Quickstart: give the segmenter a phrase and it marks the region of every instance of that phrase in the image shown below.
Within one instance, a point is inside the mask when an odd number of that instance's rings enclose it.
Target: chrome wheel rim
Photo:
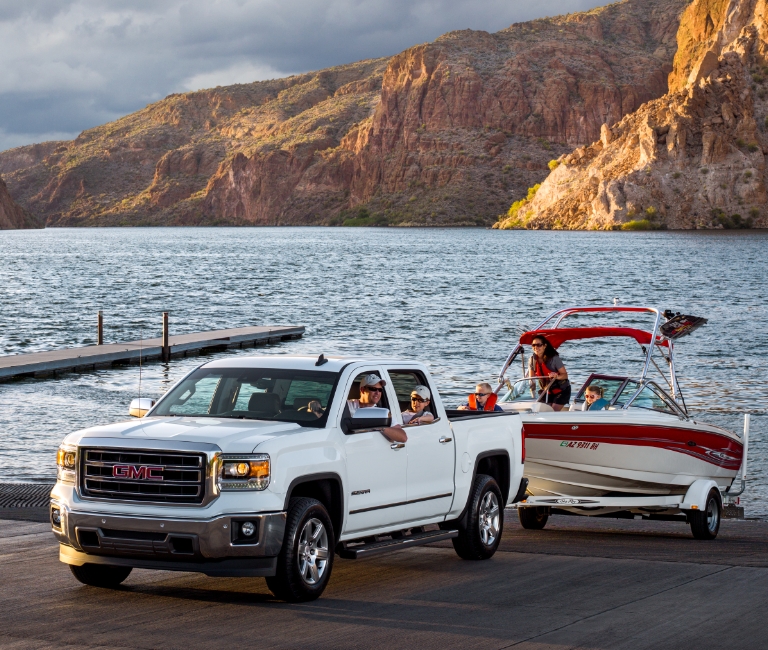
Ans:
[[[709,499],[707,506],[707,510],[706,514],[707,518],[707,526],[710,533],[714,533],[718,526],[719,518],[719,514],[717,504],[715,499]]]
[[[298,564],[299,572],[304,582],[310,585],[315,585],[320,581],[325,573],[329,558],[328,535],[324,525],[320,520],[313,518],[307,521],[303,527],[299,536],[298,555]]]
[[[495,542],[499,533],[500,513],[499,502],[494,492],[488,491],[481,501],[479,512],[479,525],[480,539],[485,546],[492,546]]]

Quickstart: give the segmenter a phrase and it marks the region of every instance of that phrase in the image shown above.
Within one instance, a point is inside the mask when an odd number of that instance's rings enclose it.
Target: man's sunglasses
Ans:
[[[382,392],[384,388],[378,387],[364,386],[363,389],[367,390],[370,392]]]
[[[422,398],[419,396],[411,396],[411,401],[423,402],[427,401],[426,399]]]
[[[476,398],[487,397],[492,393],[475,393],[474,395]]]

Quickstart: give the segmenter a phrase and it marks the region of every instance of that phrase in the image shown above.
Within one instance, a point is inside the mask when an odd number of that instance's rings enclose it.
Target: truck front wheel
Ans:
[[[291,602],[298,602],[316,600],[322,594],[330,578],[333,562],[335,543],[332,523],[325,507],[315,499],[301,497],[290,500],[282,549],[278,557],[276,576],[266,578],[270,591],[278,598]]]
[[[459,524],[459,535],[452,540],[455,551],[463,560],[481,560],[488,559],[494,555],[499,545],[503,528],[503,512],[501,491],[495,479],[487,475],[478,475],[475,479],[469,498],[466,516],[464,522]]]
[[[69,565],[71,572],[78,581],[86,585],[107,588],[116,588],[128,577],[132,570],[131,567],[110,566],[86,563],[81,566]]]

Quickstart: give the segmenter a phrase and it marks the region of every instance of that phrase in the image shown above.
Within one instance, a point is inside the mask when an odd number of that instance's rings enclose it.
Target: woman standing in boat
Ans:
[[[531,345],[533,353],[529,360],[529,377],[538,377],[539,389],[539,396],[546,391],[545,403],[550,404],[555,411],[559,411],[570,402],[571,388],[566,369],[557,351],[543,335],[536,335],[532,340]],[[535,390],[535,384],[531,381],[531,390]]]

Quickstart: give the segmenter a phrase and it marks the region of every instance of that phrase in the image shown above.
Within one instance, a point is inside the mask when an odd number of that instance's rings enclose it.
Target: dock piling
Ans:
[[[162,312],[162,345],[161,358],[162,362],[167,363],[170,361],[170,357],[169,330],[168,316],[170,312]]]
[[[103,345],[103,315],[102,310],[99,310],[97,316],[97,345]]]

